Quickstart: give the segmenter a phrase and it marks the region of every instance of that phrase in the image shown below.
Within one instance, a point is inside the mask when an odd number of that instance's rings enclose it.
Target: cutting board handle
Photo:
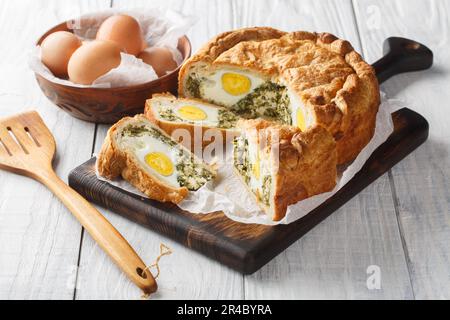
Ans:
[[[383,52],[384,56],[372,65],[375,69],[378,80],[380,84],[395,75],[406,72],[424,70],[430,68],[433,63],[433,53],[429,48],[422,44],[409,39],[398,37],[390,37],[385,40],[383,46]]]

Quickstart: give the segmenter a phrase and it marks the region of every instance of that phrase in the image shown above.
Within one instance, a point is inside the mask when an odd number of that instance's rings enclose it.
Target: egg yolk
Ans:
[[[195,106],[186,105],[178,109],[178,113],[181,118],[188,120],[203,120],[207,118],[207,114],[201,109]]]
[[[296,118],[297,122],[297,125],[303,132],[306,128],[306,123],[303,111],[300,109],[297,110]]]
[[[148,153],[145,157],[145,162],[154,170],[158,173],[164,176],[169,176],[173,174],[174,170],[174,166],[172,162],[169,157],[167,157],[164,153],[158,152],[150,152],[152,153]]]
[[[256,189],[255,192],[255,194],[257,202],[261,202],[262,197],[261,196],[260,190],[258,189]]]
[[[222,84],[223,89],[228,93],[235,96],[241,95],[246,93],[250,91],[251,85],[251,80],[247,77],[243,75],[235,73],[224,73],[221,78]]]
[[[254,177],[259,180],[260,178],[260,164],[259,153],[258,151],[257,156],[255,162],[252,166],[252,172]]]

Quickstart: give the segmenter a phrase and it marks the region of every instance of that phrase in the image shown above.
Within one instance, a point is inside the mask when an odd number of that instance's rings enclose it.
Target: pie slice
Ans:
[[[154,94],[151,99],[147,99],[144,112],[147,118],[175,139],[184,141],[186,137],[189,141],[186,146],[191,145],[192,150],[195,137],[201,139],[201,143],[203,147],[211,142],[210,138],[218,133],[221,135],[224,143],[229,139],[231,142],[235,135],[236,125],[239,118],[236,114],[226,108],[196,99],[177,98],[169,93],[163,94]],[[181,140],[176,138],[181,136]],[[183,136],[187,133],[188,137]]]
[[[178,203],[185,198],[189,191],[197,190],[216,175],[215,170],[171,138],[147,119],[144,115],[137,115],[133,117],[127,117],[122,119],[110,128],[108,132],[97,160],[97,170],[101,176],[111,179],[121,176],[138,189],[152,199],[164,202]]]
[[[279,125],[260,119],[253,120],[239,120],[238,127],[241,131],[241,135],[234,140],[233,157],[233,163],[235,171],[249,190],[255,197],[256,201],[269,217],[275,221],[281,220],[285,215],[288,206],[311,196],[332,190],[336,184],[337,171],[336,166],[337,157],[335,141],[327,130],[319,126],[313,127],[304,132],[294,126]]]
[[[211,40],[184,64],[180,71],[178,92],[181,96],[200,99],[226,107],[242,117],[252,119],[257,117],[273,120],[305,130],[320,125],[327,129],[337,142],[338,163],[342,164],[353,160],[373,136],[376,116],[380,100],[378,84],[373,68],[363,60],[347,41],[341,40],[327,33],[294,32],[288,33],[265,27],[241,29],[221,34]]]

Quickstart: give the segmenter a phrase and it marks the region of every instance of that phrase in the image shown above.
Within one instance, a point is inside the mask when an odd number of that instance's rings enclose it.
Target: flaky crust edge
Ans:
[[[270,130],[279,134],[279,168],[276,175],[274,191],[274,213],[271,218],[275,221],[283,219],[286,213],[287,207],[311,196],[330,191],[335,187],[337,178],[337,161],[336,142],[327,130],[320,126],[316,126],[304,132],[297,128],[285,125],[278,125],[259,119],[253,120],[243,120],[239,121],[238,126],[243,130]],[[273,134],[269,132],[269,137]],[[260,204],[263,209],[265,207]]]
[[[316,126],[305,132],[297,132],[288,139],[287,138],[284,146],[280,142],[280,166],[275,185],[275,207],[274,220],[278,220],[284,217],[288,206],[315,195],[330,191],[335,187],[337,178],[337,157],[336,142],[326,129],[320,126]]]
[[[125,151],[120,150],[114,138],[115,133],[125,124],[136,119],[140,120],[143,115],[138,115],[134,117],[126,117],[120,120],[109,129],[96,162],[98,173],[103,177],[112,180],[120,176],[138,189],[152,199],[162,202],[167,202],[178,203],[186,197],[189,191],[186,187],[174,188],[160,181],[156,178],[148,174],[131,154]]]

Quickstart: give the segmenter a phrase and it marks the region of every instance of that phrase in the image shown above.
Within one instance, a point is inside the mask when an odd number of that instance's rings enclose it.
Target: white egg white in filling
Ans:
[[[203,126],[225,128],[223,129],[233,128],[238,120],[238,116],[225,108],[212,106],[195,101],[178,100],[167,98],[153,99],[151,106],[153,113],[157,115],[158,119],[165,121],[189,123],[192,124],[197,124]]]
[[[136,158],[141,166],[150,174],[157,177],[160,180],[173,187],[185,187],[190,190],[196,190],[213,178],[214,174],[198,159],[194,158],[190,152],[184,149],[174,141],[152,126],[143,123],[138,125],[128,125],[122,129],[117,140],[121,147],[130,151]]]
[[[192,72],[188,77],[186,85],[194,97],[198,97],[223,106],[231,106],[235,104],[247,95],[252,92],[266,81],[252,73],[239,70],[230,69],[219,69],[205,73],[200,73]]]
[[[290,110],[292,120],[290,124],[299,128],[303,131],[312,126],[315,122],[313,113],[303,106],[303,103],[300,98],[299,98],[289,90],[287,92],[290,102],[289,110]]]

